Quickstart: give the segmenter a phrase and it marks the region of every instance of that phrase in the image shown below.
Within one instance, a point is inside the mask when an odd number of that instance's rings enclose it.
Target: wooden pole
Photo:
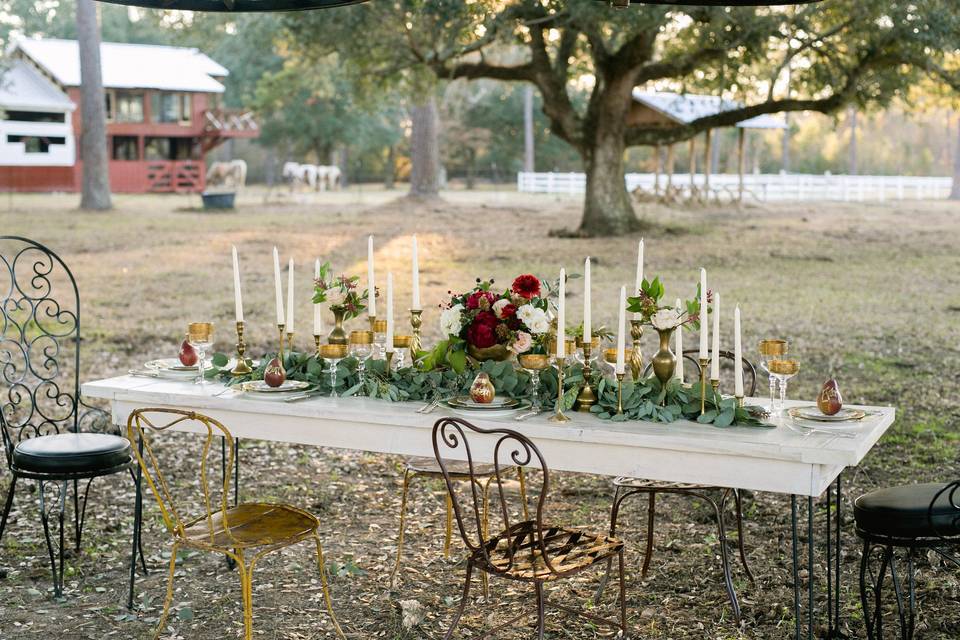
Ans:
[[[661,146],[658,142],[655,146],[655,177],[654,192],[655,196],[659,195],[659,182],[661,170]]]
[[[744,154],[745,148],[745,128],[739,126],[738,131],[738,202],[742,204],[744,191],[744,176],[745,158]]]
[[[672,180],[674,172],[675,154],[675,147],[672,143],[668,146],[667,153],[667,174],[666,195],[669,196],[672,189]]]
[[[689,141],[689,167],[690,189],[690,195],[691,201],[697,197],[697,190],[695,182],[695,177],[697,169],[696,156],[696,137],[692,137]]]
[[[704,167],[705,180],[704,181],[704,190],[709,198],[709,186],[711,170],[712,136],[712,130],[708,129],[705,133]]]

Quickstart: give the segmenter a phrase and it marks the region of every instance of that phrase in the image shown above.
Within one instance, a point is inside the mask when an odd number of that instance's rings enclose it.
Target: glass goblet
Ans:
[[[373,353],[375,347],[374,342],[374,332],[367,330],[365,331],[352,331],[349,336],[350,352],[358,361],[358,368],[359,384],[364,385],[366,377],[366,361]]]
[[[331,389],[331,397],[337,397],[336,389],[337,377],[337,365],[342,359],[346,357],[348,349],[346,344],[326,344],[320,346],[320,355],[329,365]]]
[[[769,361],[769,366],[771,374],[776,377],[780,384],[779,402],[772,412],[783,412],[785,409],[785,403],[787,391],[787,384],[789,380],[798,374],[800,365],[799,360],[782,358]]]
[[[770,405],[769,409],[772,414],[775,410],[775,400],[776,382],[777,378],[772,372],[770,368],[771,361],[784,358],[788,352],[788,344],[786,340],[772,339],[770,340],[764,340],[759,343],[759,350],[761,357],[761,368],[768,374],[769,382]]]
[[[374,347],[372,356],[376,359],[384,359],[386,351],[386,319],[378,319],[373,322],[372,330],[374,333]]]
[[[205,377],[205,363],[206,351],[213,346],[213,332],[214,324],[207,322],[189,323],[187,335],[188,343],[196,349],[198,357],[198,377],[195,384],[203,385],[207,384]]]
[[[539,414],[542,408],[540,398],[540,372],[550,366],[550,356],[546,354],[527,354],[518,354],[518,362],[523,369],[530,374],[531,380],[531,413],[535,414]]]
[[[393,358],[393,362],[397,370],[401,369],[406,366],[405,362],[408,351],[412,341],[412,336],[408,335],[396,335],[395,333],[394,340],[395,353]]]

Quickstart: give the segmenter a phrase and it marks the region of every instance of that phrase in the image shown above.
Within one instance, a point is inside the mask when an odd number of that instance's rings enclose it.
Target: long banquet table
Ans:
[[[799,560],[797,496],[807,497],[807,540],[813,541],[814,499],[826,492],[829,503],[836,483],[836,503],[840,506],[840,476],[844,469],[858,464],[893,423],[896,409],[890,407],[859,407],[869,412],[849,438],[821,431],[801,433],[778,421],[775,428],[739,427],[720,428],[683,420],[669,424],[603,421],[587,413],[567,413],[573,421],[561,424],[547,422],[548,413],[518,423],[510,417],[468,417],[477,427],[511,427],[534,439],[551,469],[614,476],[628,476],[660,481],[703,484],[791,495],[795,577]],[[416,413],[423,403],[398,403],[359,397],[340,398],[316,397],[293,403],[250,399],[232,390],[218,395],[224,388],[217,384],[201,386],[179,381],[123,376],[83,384],[83,395],[110,401],[114,423],[123,426],[132,410],[145,407],[191,409],[222,421],[236,438],[267,440],[402,455],[433,456],[431,430],[435,420],[447,410],[442,407],[428,415]],[[827,551],[827,585],[828,637],[839,637],[840,510],[836,510],[837,525],[832,536],[828,508]],[[813,592],[814,544],[807,545],[808,590],[806,637],[812,637],[817,619]],[[799,583],[795,580],[796,635],[801,638]]]

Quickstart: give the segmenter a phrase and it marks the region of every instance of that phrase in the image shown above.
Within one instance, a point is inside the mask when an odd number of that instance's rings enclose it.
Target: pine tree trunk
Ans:
[[[395,188],[396,170],[396,145],[391,145],[388,149],[388,153],[384,173],[384,188],[387,190],[391,190]]]
[[[951,192],[949,196],[949,200],[960,200],[960,126],[958,126],[958,143],[955,150],[953,166],[953,178]]]
[[[106,210],[112,208],[109,180],[109,168],[106,143],[107,139],[106,128],[105,97],[102,80],[100,53],[100,32],[94,0],[76,0],[76,14],[81,76],[81,136],[82,186],[81,209]]]
[[[534,98],[532,85],[526,84],[524,88],[524,159],[523,168],[524,172],[535,172],[535,147],[534,124],[533,106]]]
[[[412,131],[411,136],[411,157],[412,165],[410,190],[408,195],[413,197],[428,198],[438,197],[440,180],[437,107],[435,99],[431,94],[424,103],[413,106],[411,110]]]
[[[850,122],[849,127],[850,135],[849,146],[848,169],[849,175],[858,175],[858,169],[857,129],[858,127],[857,118],[857,112],[856,107],[851,107],[849,112],[850,116]]]

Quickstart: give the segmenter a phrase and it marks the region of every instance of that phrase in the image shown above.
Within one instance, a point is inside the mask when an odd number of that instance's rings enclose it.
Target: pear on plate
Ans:
[[[841,410],[843,402],[838,382],[834,379],[829,379],[823,385],[817,399],[817,405],[820,411],[825,415],[831,416],[836,414]]]
[[[199,360],[198,354],[195,348],[189,343],[188,339],[184,339],[180,346],[178,357],[182,365],[188,367],[195,366]]]
[[[264,381],[268,386],[273,388],[280,387],[286,380],[286,376],[285,371],[278,357],[274,357],[268,364],[264,372]]]

